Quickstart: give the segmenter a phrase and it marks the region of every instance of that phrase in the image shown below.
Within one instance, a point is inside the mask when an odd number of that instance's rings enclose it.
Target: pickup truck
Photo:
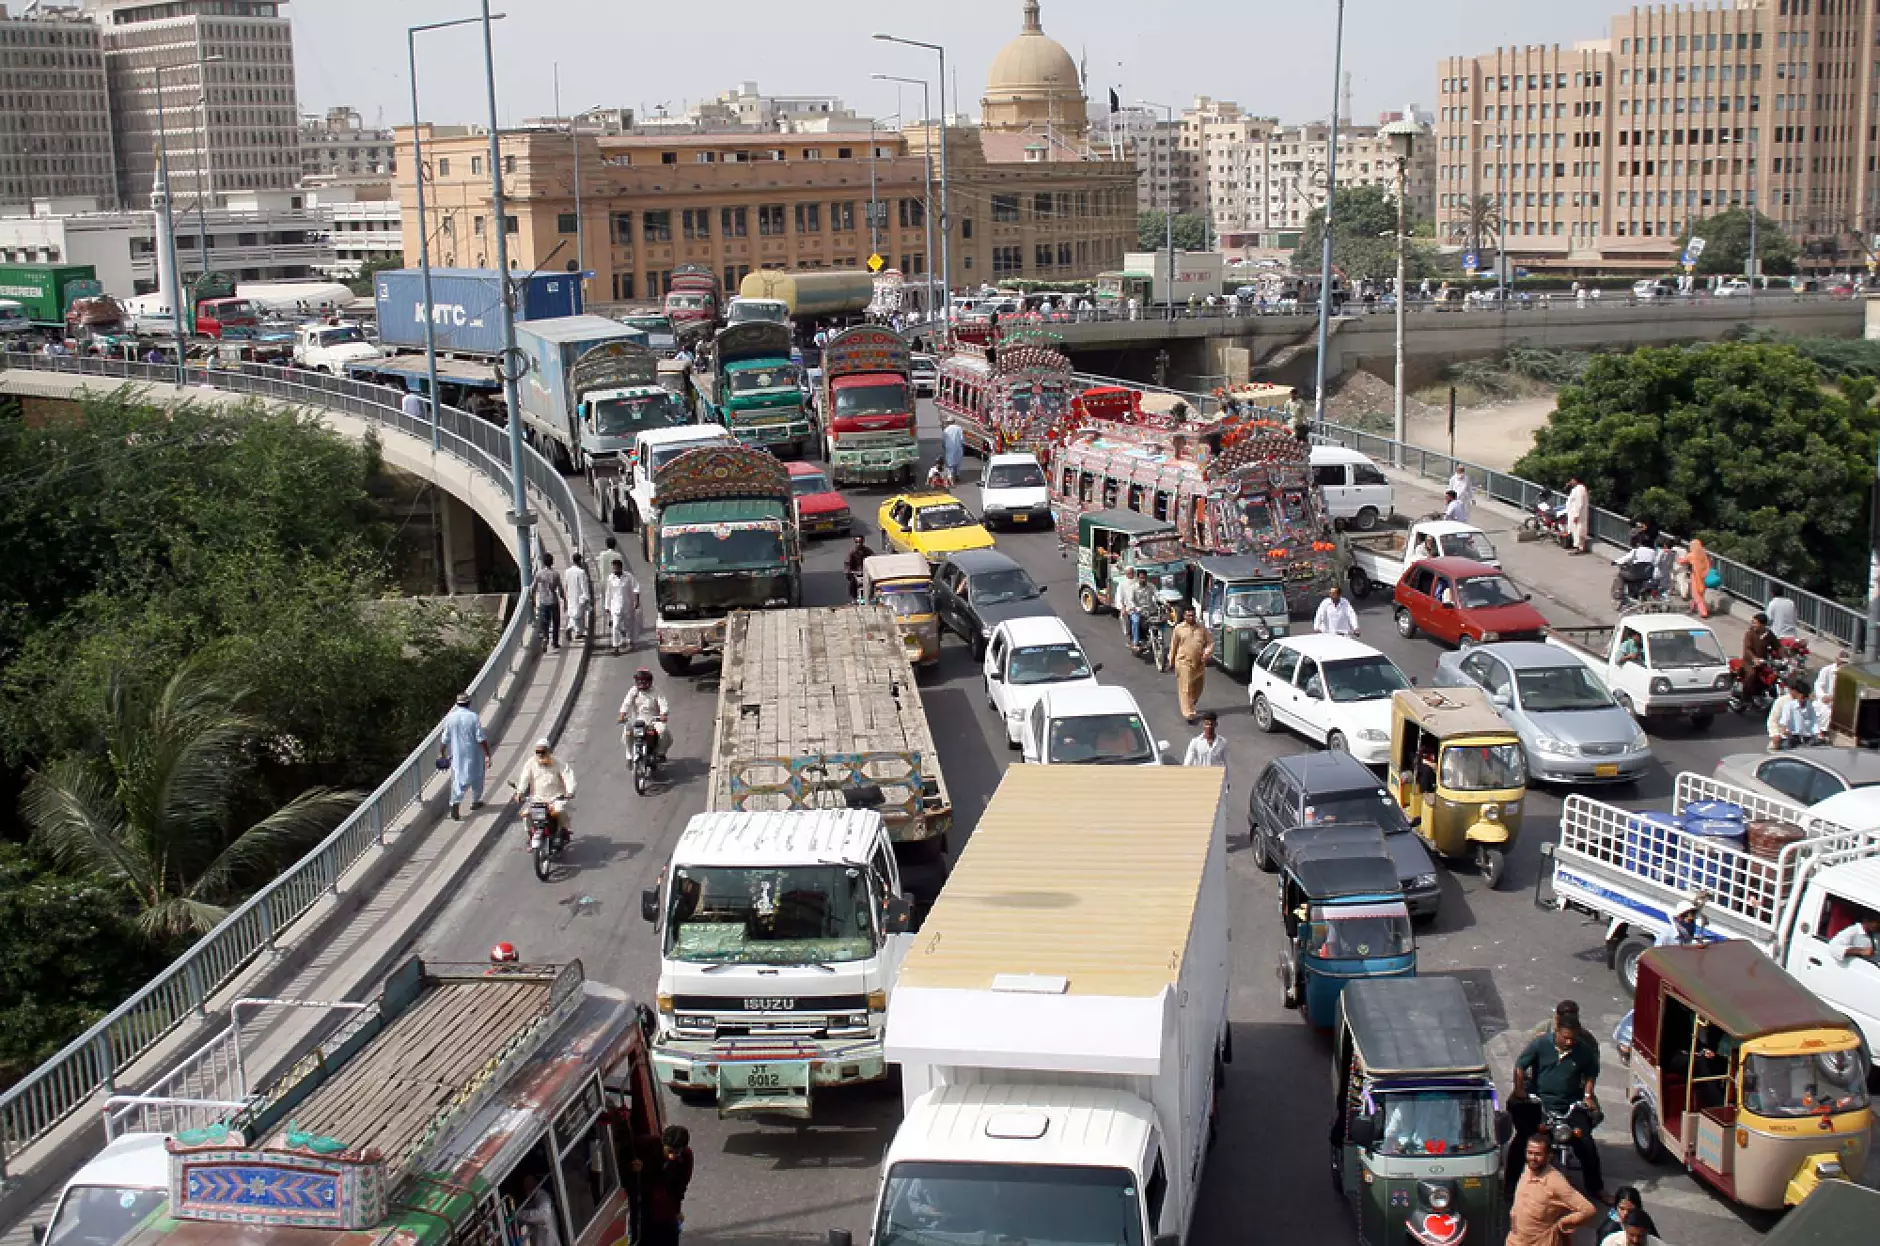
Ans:
[[[310,323],[297,326],[293,354],[295,365],[302,369],[327,373],[334,376],[346,376],[347,365],[382,358],[386,352],[368,340],[361,326],[353,323],[329,324]]]
[[[1822,999],[1847,1013],[1863,1030],[1871,1052],[1880,1042],[1880,966],[1854,958],[1842,963],[1827,951],[1827,942],[1862,911],[1880,911],[1880,832],[1850,830],[1783,800],[1686,772],[1677,778],[1672,813],[1677,818],[1698,802],[1723,801],[1740,807],[1750,821],[1784,824],[1804,833],[1768,859],[1716,838],[1692,834],[1663,817],[1651,817],[1575,793],[1564,802],[1559,843],[1541,846],[1549,860],[1537,885],[1536,904],[1558,911],[1572,909],[1605,922],[1607,959],[1629,994],[1635,986],[1638,957],[1663,937],[1674,937],[1671,915],[1702,892],[1700,940],[1743,939],[1754,943]]]
[[[1459,557],[1499,569],[1501,564],[1495,548],[1481,529],[1466,523],[1443,520],[1428,520],[1415,523],[1406,531],[1392,531],[1348,536],[1347,540],[1352,563],[1347,573],[1348,591],[1358,601],[1377,589],[1389,590],[1397,584],[1409,563],[1431,557]]]
[[[1731,684],[1730,663],[1709,624],[1684,613],[1641,612],[1627,616],[1617,624],[1592,627],[1551,627],[1546,640],[1578,656],[1609,687],[1619,705],[1647,724],[1654,718],[1685,717],[1694,730],[1707,730],[1727,701]]]

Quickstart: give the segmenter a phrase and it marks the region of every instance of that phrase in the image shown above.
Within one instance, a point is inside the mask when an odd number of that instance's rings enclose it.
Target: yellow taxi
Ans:
[[[881,504],[878,517],[884,551],[921,553],[930,563],[937,563],[948,554],[994,547],[994,539],[961,501],[949,494],[937,491],[906,493],[890,497]]]

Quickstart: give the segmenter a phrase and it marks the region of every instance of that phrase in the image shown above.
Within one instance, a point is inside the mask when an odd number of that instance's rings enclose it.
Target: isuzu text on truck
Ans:
[[[821,365],[820,416],[825,432],[825,451],[834,483],[899,481],[910,485],[915,479],[918,461],[910,351],[904,339],[893,331],[873,326],[858,326],[830,337],[823,348]]]

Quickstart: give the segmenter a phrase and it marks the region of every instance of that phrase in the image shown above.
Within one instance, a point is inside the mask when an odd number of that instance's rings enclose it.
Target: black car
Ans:
[[[933,591],[936,611],[943,627],[967,641],[975,660],[983,659],[991,630],[1007,619],[1056,614],[1042,599],[1044,591],[1015,560],[994,550],[973,550],[946,555],[933,572]]]
[[[1399,874],[1407,906],[1414,919],[1433,919],[1440,906],[1440,885],[1436,867],[1426,845],[1413,831],[1399,804],[1368,767],[1345,752],[1323,751],[1282,757],[1268,763],[1249,797],[1249,834],[1256,862],[1268,873],[1278,868],[1281,836],[1310,835],[1314,826],[1333,824],[1377,824],[1385,833],[1386,842]]]

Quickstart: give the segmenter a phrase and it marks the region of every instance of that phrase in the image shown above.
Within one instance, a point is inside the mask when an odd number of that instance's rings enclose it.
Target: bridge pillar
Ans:
[[[494,544],[474,510],[453,495],[445,494],[443,498],[440,539],[445,592],[451,596],[479,593]]]

